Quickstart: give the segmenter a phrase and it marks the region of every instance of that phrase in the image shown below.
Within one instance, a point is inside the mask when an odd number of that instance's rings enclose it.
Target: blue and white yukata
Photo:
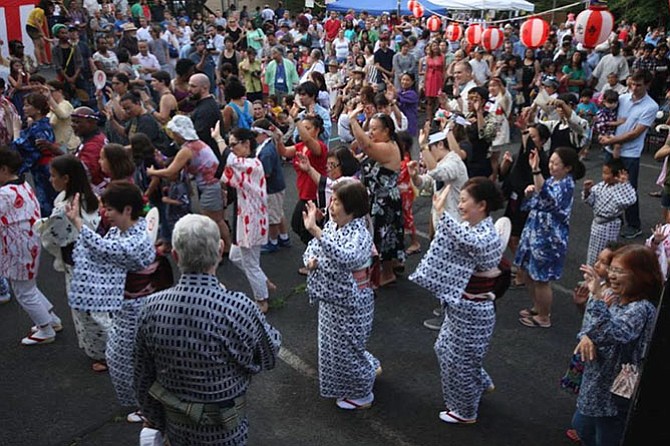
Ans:
[[[467,223],[459,223],[449,213],[443,212],[428,251],[414,273],[410,275],[409,279],[432,292],[444,307],[445,318],[434,347],[440,366],[443,395],[445,407],[464,419],[473,420],[477,418],[479,404],[482,393],[494,384],[482,366],[493,332],[495,321],[495,308],[492,300],[472,300],[465,297],[464,293],[473,273],[490,271],[496,269],[502,257],[502,243],[490,216],[472,227]]]
[[[221,404],[246,394],[254,374],[274,368],[281,341],[281,334],[269,324],[254,302],[242,293],[227,290],[213,274],[183,273],[175,286],[147,297],[145,306],[139,316],[135,352],[135,377],[137,397],[143,414],[155,428],[163,432],[172,446],[198,445],[229,446],[245,445],[248,437],[248,421],[245,415],[237,427],[227,431],[221,426],[186,425],[166,420],[165,411],[161,403],[149,395],[149,390],[156,380],[168,391],[184,402],[217,403]]]
[[[585,203],[593,208],[594,218],[592,222],[586,263],[590,266],[594,264],[599,254],[610,241],[617,241],[622,222],[621,218],[626,208],[634,204],[637,200],[637,195],[635,190],[629,182],[623,183],[617,183],[609,185],[602,181],[592,187],[588,196],[583,190],[582,197]]]
[[[127,272],[143,270],[155,260],[155,248],[148,235],[145,220],[141,217],[133,226],[123,232],[116,227],[111,228],[105,236],[101,237],[84,225],[77,239],[73,254],[74,266],[68,299],[71,308],[79,311],[112,312],[112,322],[107,341],[106,358],[110,375],[119,403],[123,406],[137,406],[134,390],[133,366],[134,342],[138,315],[144,303],[144,299],[123,299]]]
[[[530,212],[521,235],[519,246],[515,257],[514,264],[526,271],[532,280],[539,282],[547,282],[560,279],[566,257],[569,232],[569,221],[573,203],[573,194],[575,185],[572,175],[567,175],[562,179],[558,181],[551,177],[545,181],[541,190],[525,200],[522,206],[522,210]]]
[[[608,307],[603,300],[590,299],[586,308],[586,313],[589,317],[579,334],[579,338],[586,335],[592,340],[596,348],[595,360],[585,363],[573,424],[584,444],[618,444],[622,435],[630,402],[613,394],[610,390],[614,380],[619,373],[623,363],[632,363],[639,367],[647,344],[651,338],[657,308],[649,300],[639,300],[623,305],[616,303]]]
[[[327,222],[319,239],[314,238],[309,243],[303,257],[306,267],[311,259],[317,259],[317,267],[308,274],[307,289],[310,300],[319,302],[318,325],[318,356],[320,393],[322,397],[335,398],[362,399],[371,395],[375,379],[375,372],[381,363],[365,349],[372,330],[374,307],[374,294],[369,282],[369,273],[362,279],[357,280],[352,272],[370,268],[373,243],[365,217],[356,218],[339,229],[333,220]]]

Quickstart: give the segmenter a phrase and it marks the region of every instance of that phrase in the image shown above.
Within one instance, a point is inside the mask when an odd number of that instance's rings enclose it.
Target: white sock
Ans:
[[[278,243],[278,239],[270,239],[270,243],[273,245],[277,245]]]
[[[282,240],[287,240],[289,239],[289,235],[286,233],[282,233],[284,234],[279,234],[279,238]]]

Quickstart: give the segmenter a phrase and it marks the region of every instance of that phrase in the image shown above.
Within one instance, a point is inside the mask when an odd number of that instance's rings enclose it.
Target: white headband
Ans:
[[[251,129],[249,130],[255,131],[253,132],[264,134],[268,136],[273,136],[273,132],[269,130],[264,129],[259,127],[251,127]]]

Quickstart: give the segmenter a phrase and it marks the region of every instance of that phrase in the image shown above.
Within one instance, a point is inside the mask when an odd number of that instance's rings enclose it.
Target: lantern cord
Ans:
[[[422,5],[425,11],[434,15],[438,16],[451,22],[455,22],[459,23],[468,24],[474,23],[490,25],[501,23],[507,23],[515,21],[524,20],[549,14],[556,11],[567,9],[583,4],[585,1],[580,1],[574,3],[538,13],[533,13],[532,15],[522,16],[500,20],[489,21],[469,20],[465,20],[455,19],[448,16],[442,15],[434,11],[433,11]]]

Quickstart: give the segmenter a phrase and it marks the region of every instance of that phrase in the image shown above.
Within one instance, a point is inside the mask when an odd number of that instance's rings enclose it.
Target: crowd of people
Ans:
[[[25,53],[21,41],[9,41],[5,77],[0,77],[0,303],[14,296],[35,324],[21,343],[29,347],[54,342],[64,323],[36,283],[41,248],[53,255],[53,269],[65,273],[67,298],[79,343],[97,373],[108,371],[121,406],[134,408],[127,418],[162,431],[172,444],[245,444],[248,433],[244,395],[252,375],[275,366],[281,334],[264,320],[275,286],[260,266],[279,250],[292,246],[289,228],[305,246],[303,268],[310,300],[318,304],[319,393],[347,411],[371,407],[375,380],[382,370],[379,360],[365,348],[373,327],[374,295],[402,278],[407,256],[422,252],[412,208],[415,200],[430,196],[430,246],[409,280],[429,290],[440,303],[424,326],[439,332],[435,345],[442,380],[443,408],[438,418],[454,425],[475,423],[481,396],[496,387],[482,366],[495,326],[494,300],[506,289],[503,255],[508,246],[513,260],[511,286],[527,288],[531,303],[519,312],[519,323],[531,328],[551,328],[552,282],[562,278],[567,253],[570,216],[586,159],[604,157],[601,182],[584,181],[581,196],[594,213],[578,299],[585,316],[575,352],[584,365],[571,437],[587,445],[611,445],[621,436],[629,401],[609,390],[623,363],[641,365],[670,253],[670,177],[667,173],[670,139],[660,143],[656,125],[670,123],[668,38],[660,27],[644,33],[623,19],[608,40],[593,50],[574,41],[574,22],[555,25],[541,49],[524,48],[516,20],[505,25],[503,47],[494,51],[443,37],[444,30],[429,32],[423,19],[386,14],[290,11],[282,7],[202,12],[170,11],[162,0],[41,2],[30,14],[25,31],[34,44],[35,58]],[[618,246],[619,237],[633,240],[642,234],[637,192],[641,154],[650,145],[664,165],[658,182],[664,215],[646,245]],[[252,298],[221,287],[215,270],[226,257],[247,276]],[[294,167],[298,201],[285,204],[285,162]],[[496,228],[491,214],[502,208],[510,224],[509,244]],[[145,213],[155,208],[160,222],[154,241]],[[182,274],[174,285],[169,254]]]

